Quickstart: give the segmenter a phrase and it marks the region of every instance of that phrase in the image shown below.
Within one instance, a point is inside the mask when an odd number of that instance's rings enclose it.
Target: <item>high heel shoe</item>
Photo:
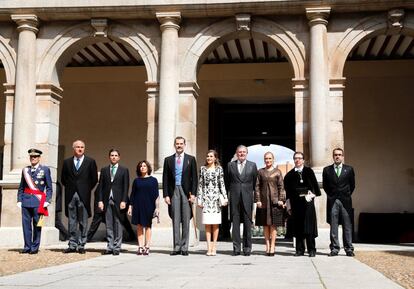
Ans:
[[[148,256],[150,251],[150,248],[149,247],[145,247],[144,249],[143,247],[143,255]]]
[[[138,255],[143,255],[144,249],[143,247],[138,247],[137,254]]]

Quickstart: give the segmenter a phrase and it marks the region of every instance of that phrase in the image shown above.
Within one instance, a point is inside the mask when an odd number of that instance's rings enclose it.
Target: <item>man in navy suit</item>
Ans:
[[[98,188],[98,205],[101,210],[105,212],[106,228],[106,235],[108,243],[107,248],[104,254],[108,254],[119,255],[121,249],[123,229],[122,230],[121,214],[121,210],[125,210],[128,197],[129,183],[129,172],[127,168],[119,165],[120,155],[119,151],[116,149],[111,149],[109,152],[110,165],[103,168],[101,170]]]
[[[40,164],[41,151],[33,148],[28,150],[31,165],[26,167],[22,171],[22,175],[17,196],[17,206],[22,210],[22,223],[24,238],[24,248],[21,253],[37,254],[39,249],[41,234],[41,225],[39,221],[45,216],[48,216],[47,206],[49,206],[52,196],[52,182],[49,168]]]
[[[74,156],[64,160],[61,176],[61,182],[65,187],[65,212],[68,219],[68,229],[70,237],[69,240],[68,248],[64,250],[64,253],[73,253],[77,251],[81,254],[85,253],[84,247],[87,240],[87,227],[88,219],[91,215],[91,209],[90,205],[91,197],[91,192],[98,180],[96,163],[94,159],[85,156],[85,143],[80,140],[76,140],[73,144],[73,152]]]
[[[169,210],[169,214],[172,219],[173,225],[173,250],[171,255],[176,255],[180,254],[184,256],[188,256],[189,237],[189,226],[192,215],[191,207],[197,193],[197,186],[198,182],[197,173],[197,167],[195,157],[184,153],[186,142],[183,137],[177,136],[174,142],[176,153],[170,156],[165,158],[163,169],[163,196]]]
[[[343,164],[344,156],[344,151],[340,148],[335,148],[333,151],[333,156],[334,164],[328,166],[323,169],[323,188],[327,195],[327,221],[330,225],[330,256],[337,256],[340,249],[338,237],[338,227],[340,222],[342,223],[344,248],[346,255],[350,257],[354,256],[354,249],[352,243],[352,200],[351,196],[355,188],[355,176],[353,168],[350,166]]]

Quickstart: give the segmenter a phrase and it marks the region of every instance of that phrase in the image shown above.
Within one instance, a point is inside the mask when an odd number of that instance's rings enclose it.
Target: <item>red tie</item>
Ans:
[[[181,157],[179,154],[177,157],[177,164],[180,165],[181,163]]]

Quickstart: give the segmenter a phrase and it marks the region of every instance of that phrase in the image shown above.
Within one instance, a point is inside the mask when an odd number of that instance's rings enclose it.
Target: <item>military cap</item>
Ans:
[[[32,148],[28,150],[29,157],[30,156],[40,156],[42,153],[43,152],[39,150],[34,148]]]

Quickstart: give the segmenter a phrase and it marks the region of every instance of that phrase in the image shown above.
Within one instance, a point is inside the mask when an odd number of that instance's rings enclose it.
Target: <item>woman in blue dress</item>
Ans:
[[[132,187],[132,191],[130,197],[130,204],[128,210],[128,215],[132,216],[131,221],[132,224],[137,225],[138,247],[137,255],[148,255],[150,249],[152,220],[154,216],[159,217],[159,198],[158,183],[157,179],[151,176],[152,168],[148,161],[144,160],[139,162],[136,169],[137,177],[134,181]]]

